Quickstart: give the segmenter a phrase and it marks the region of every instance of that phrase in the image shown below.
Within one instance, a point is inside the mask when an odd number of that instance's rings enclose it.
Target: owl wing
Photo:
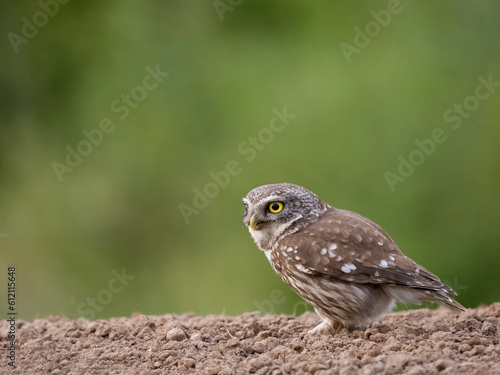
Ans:
[[[342,280],[351,282],[401,286],[434,290],[444,290],[448,293],[456,294],[451,288],[441,282],[438,277],[403,254],[396,244],[384,230],[367,218],[353,212],[337,209],[332,207],[316,221],[304,229],[283,239],[283,254],[288,256],[288,262],[294,264],[296,268],[306,273],[334,277]]]

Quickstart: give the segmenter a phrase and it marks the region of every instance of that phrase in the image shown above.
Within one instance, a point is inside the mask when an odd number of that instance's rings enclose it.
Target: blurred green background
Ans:
[[[23,37],[23,21],[44,23],[43,8],[35,1],[4,1],[1,6],[1,29],[0,228],[1,276],[5,283],[8,264],[17,266],[17,302],[19,317],[27,320],[54,314],[75,317],[103,318],[141,313],[238,314],[259,309],[265,312],[300,313],[305,309],[298,298],[276,275],[243,226],[241,198],[254,187],[267,183],[290,182],[305,186],[336,207],[357,211],[381,225],[407,254],[459,290],[458,301],[468,307],[499,301],[500,272],[500,146],[500,88],[492,87],[486,100],[469,100],[470,110],[457,130],[442,119],[445,112],[476,92],[480,76],[500,83],[500,2],[491,0],[472,5],[467,2],[400,1],[399,12],[384,20],[387,1],[297,2],[273,1],[211,2],[146,0],[139,2],[103,1],[72,1],[47,9],[53,13],[33,37]],[[383,173],[397,173],[400,155],[406,159],[417,147],[414,141],[429,138],[435,128],[443,128],[448,138],[403,182],[397,182],[392,192]],[[209,173],[223,171],[230,160],[238,162],[241,171],[186,224],[178,205],[192,205],[194,189],[203,190],[212,180]],[[87,138],[81,131],[93,131],[107,117],[115,127],[90,151],[84,147],[81,163],[58,179],[52,163],[66,164],[67,146],[74,150]],[[283,107],[296,117],[268,143],[261,143],[252,160],[237,147],[262,131]],[[355,47],[356,27],[372,33],[368,44],[346,59],[339,45],[345,42]],[[148,67],[170,73],[152,90],[141,89]],[[143,101],[130,101],[128,116],[116,110],[131,93]],[[121,284],[112,280],[124,269],[130,279]],[[374,11],[382,17],[377,30]],[[0,293],[5,307],[6,284]]]

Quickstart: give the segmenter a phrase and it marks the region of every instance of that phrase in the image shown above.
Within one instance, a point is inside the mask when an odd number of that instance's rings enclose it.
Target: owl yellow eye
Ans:
[[[284,206],[282,202],[271,202],[268,206],[269,211],[272,213],[278,213],[283,210],[283,209]]]

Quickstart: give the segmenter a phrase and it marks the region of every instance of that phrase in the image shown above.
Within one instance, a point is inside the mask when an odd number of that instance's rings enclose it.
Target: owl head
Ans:
[[[254,240],[261,250],[269,250],[278,238],[284,234],[293,233],[306,226],[325,212],[329,206],[322,201],[317,195],[306,189],[297,185],[286,183],[264,185],[251,190],[243,200],[245,207],[245,211],[243,219],[244,223],[248,228]]]

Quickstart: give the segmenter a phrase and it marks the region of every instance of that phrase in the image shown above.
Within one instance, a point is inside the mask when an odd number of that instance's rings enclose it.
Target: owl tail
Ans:
[[[397,301],[419,305],[425,300],[440,303],[465,312],[467,309],[448,295],[448,290],[442,289],[422,289],[407,287],[394,286],[389,288],[389,293],[392,298]]]
[[[466,311],[467,309],[462,305],[450,297],[449,296],[446,292],[438,291],[426,291],[428,296],[426,299],[431,301],[435,301],[440,303],[451,307],[462,311]]]

